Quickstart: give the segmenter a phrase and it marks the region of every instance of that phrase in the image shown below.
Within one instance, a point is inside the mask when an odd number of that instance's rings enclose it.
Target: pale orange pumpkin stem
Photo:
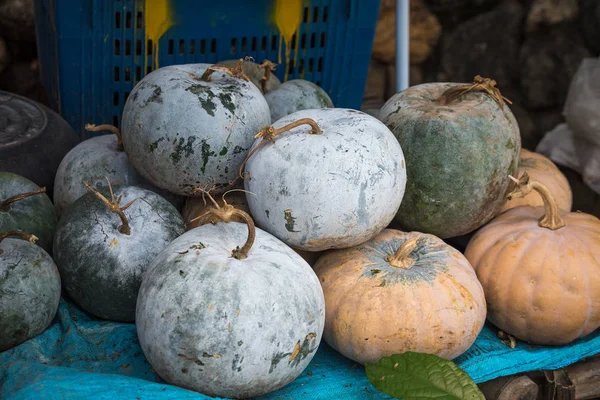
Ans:
[[[465,94],[471,92],[483,92],[489,94],[502,108],[505,102],[512,104],[510,100],[501,95],[500,91],[496,86],[496,81],[489,78],[484,78],[478,75],[477,75],[472,84],[459,85],[452,87],[444,92],[438,99],[438,103],[447,104],[456,100]]]
[[[560,211],[554,198],[554,197],[547,187],[541,183],[536,181],[530,181],[528,174],[526,172],[518,179],[512,176],[509,177],[519,186],[508,195],[508,199],[524,197],[533,191],[535,191],[539,194],[543,201],[545,211],[543,216],[539,221],[538,226],[552,230],[557,230],[567,225],[560,215]]]
[[[128,220],[123,212],[132,205],[137,199],[133,200],[124,206],[120,206],[121,197],[115,199],[111,183],[107,176],[103,178],[107,181],[109,190],[111,196],[111,200],[109,200],[103,195],[99,192],[91,187],[88,183],[82,180],[83,185],[100,200],[105,204],[110,211],[118,215],[121,219],[122,225],[117,228],[119,232],[126,235],[130,235],[131,232]]]
[[[250,177],[242,173],[249,158],[259,149],[269,141],[274,141],[277,136],[301,125],[307,124],[311,126],[310,134],[322,134],[322,131],[316,122],[310,118],[302,118],[298,120],[282,127],[278,129],[273,128],[272,126],[268,126],[262,129],[259,133],[254,136],[255,139],[262,138],[261,142],[249,153],[240,167],[239,172],[239,178],[246,179]]]
[[[46,192],[46,189],[47,188],[43,187],[39,189],[31,192],[30,192],[19,194],[16,195],[2,201],[0,201],[0,211],[8,211],[10,208],[10,204],[35,195],[41,194]]]
[[[394,255],[387,256],[384,258],[388,263],[394,267],[404,269],[410,269],[415,261],[411,256],[412,252],[417,248],[418,244],[416,238],[410,238],[405,241],[398,249]]]
[[[116,135],[117,139],[117,151],[123,152],[124,149],[121,132],[118,128],[114,126],[109,124],[105,124],[97,126],[93,124],[85,124],[85,130],[93,132],[103,131],[105,130],[110,131]]]
[[[30,235],[19,231],[13,230],[11,230],[6,232],[0,233],[0,242],[6,238],[12,236],[17,236],[32,243],[34,243],[39,239],[34,235]],[[0,254],[3,254],[4,250],[0,249]]]

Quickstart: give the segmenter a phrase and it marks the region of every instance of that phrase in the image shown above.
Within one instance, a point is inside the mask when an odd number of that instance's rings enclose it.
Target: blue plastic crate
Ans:
[[[250,56],[258,62],[267,59],[277,62],[281,53],[281,64],[277,66],[276,74],[282,81],[286,70],[288,79],[301,78],[315,82],[326,90],[337,107],[360,108],[369,64],[380,0],[303,0],[302,21],[298,32],[292,41],[290,63],[285,63],[285,48],[274,20],[275,0],[169,0],[175,24],[158,39],[158,54],[154,54],[157,45],[149,40],[145,28],[146,10],[166,2],[161,0],[39,0],[35,2],[39,56],[42,81],[48,91],[51,106],[62,115],[83,138],[91,134],[82,129],[86,123],[111,123],[118,126],[125,100],[135,84],[154,68],[157,55],[159,67],[175,64],[207,62],[211,63]]]

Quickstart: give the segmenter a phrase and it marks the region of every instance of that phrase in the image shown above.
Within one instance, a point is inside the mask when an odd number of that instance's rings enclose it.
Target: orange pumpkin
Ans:
[[[451,359],[461,354],[471,346],[484,325],[486,313],[484,293],[471,266],[462,254],[435,236],[416,232],[407,233],[396,230],[386,229],[373,239],[353,248],[327,251],[317,262],[315,269],[323,287],[326,304],[326,318],[324,338],[328,344],[345,356],[362,364],[375,362],[384,356],[411,351],[428,353]]]
[[[568,180],[551,160],[541,154],[522,149],[520,155],[520,163],[517,175],[519,176],[526,172],[532,180],[536,181],[545,185],[553,195],[559,208],[566,211],[571,211],[572,205],[572,192]],[[543,206],[543,200],[537,192],[533,192],[524,197],[515,197],[510,200],[507,200],[502,211],[519,206],[528,205],[534,207]]]
[[[207,221],[193,220],[205,212],[210,207],[214,205],[207,195],[205,200],[201,197],[188,197],[182,211],[182,215],[186,224],[188,230],[200,226]],[[225,200],[228,204],[249,214],[250,212],[246,199],[246,194],[241,191],[232,191],[225,196]],[[309,265],[313,266],[322,252],[312,252],[291,248],[297,253],[306,260]],[[215,200],[221,208],[225,205],[222,197],[217,197]],[[231,221],[246,223],[242,218],[235,216],[231,216]],[[220,222],[212,215],[208,216],[208,222],[213,222],[215,223]]]
[[[465,255],[474,267],[485,292],[488,309],[488,319],[500,329],[520,339],[534,344],[547,345],[562,345],[589,334],[600,326],[600,219],[584,213],[560,211],[549,189],[539,182],[531,181],[525,173],[510,197],[523,197],[535,190],[544,201],[544,207],[523,206],[510,209],[497,217],[477,232],[468,244]]]

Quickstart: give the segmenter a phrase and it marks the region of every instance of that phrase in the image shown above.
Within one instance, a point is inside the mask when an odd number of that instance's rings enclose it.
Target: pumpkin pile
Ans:
[[[21,176],[0,172],[0,352],[42,333],[55,315],[61,290],[85,311],[102,319],[135,323],[142,350],[155,371],[167,382],[212,396],[237,398],[259,396],[281,388],[299,376],[312,359],[322,339],[346,357],[363,364],[408,351],[427,353],[453,360],[471,347],[487,320],[506,333],[534,344],[562,345],[595,331],[600,323],[600,220],[571,210],[572,198],[568,183],[550,160],[521,148],[519,128],[506,100],[491,79],[476,77],[472,84],[432,83],[415,86],[391,97],[377,118],[353,109],[335,108],[324,89],[302,79],[280,83],[270,61],[227,60],[217,64],[174,65],[154,70],[137,84],[125,104],[121,127],[88,125],[87,130],[112,132],[84,141],[65,156],[56,176],[54,206],[41,188]],[[464,255],[442,239],[475,233]]]

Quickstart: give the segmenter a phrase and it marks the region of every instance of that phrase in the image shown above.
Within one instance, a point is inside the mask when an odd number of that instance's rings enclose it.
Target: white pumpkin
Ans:
[[[256,229],[254,243],[248,253],[250,239],[240,251],[239,247],[248,237],[247,225],[238,222],[220,223],[213,225],[209,224],[192,229],[176,239],[158,255],[145,275],[138,296],[136,324],[141,347],[153,368],[167,382],[212,396],[240,398],[255,397],[278,389],[295,379],[308,366],[321,341],[325,316],[324,297],[319,281],[310,266],[297,254],[278,239],[260,229]]]
[[[389,129],[374,117],[356,110],[325,108],[299,111],[274,122],[273,128],[278,129],[304,118],[313,119],[321,130],[320,134],[311,134],[311,126],[301,125],[278,135],[272,143],[267,143],[251,155],[246,164],[245,189],[257,195],[247,195],[248,205],[258,226],[274,235],[296,249],[311,251],[350,247],[365,242],[378,234],[391,222],[401,204],[406,184],[406,169],[403,152],[398,142]],[[255,142],[254,148],[260,143],[260,139]]]

